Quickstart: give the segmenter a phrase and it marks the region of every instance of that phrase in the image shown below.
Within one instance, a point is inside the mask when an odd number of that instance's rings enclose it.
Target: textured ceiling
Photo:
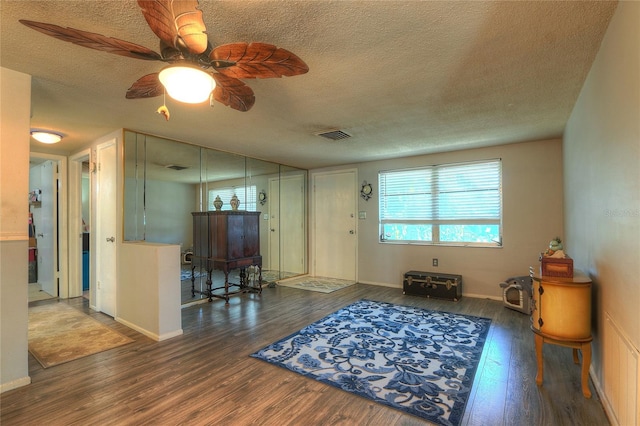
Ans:
[[[41,34],[18,23],[18,19],[40,21],[102,34],[139,44],[158,51],[158,40],[146,23],[135,1],[12,1],[2,0],[1,5],[0,66],[32,75],[32,127],[57,130],[67,135],[61,144],[50,147],[32,141],[32,150],[71,153],[106,133],[122,127],[299,167],[311,168],[549,138],[560,136],[595,56],[617,3],[574,1],[261,1],[200,1],[210,41],[214,46],[225,43],[257,41],[274,44],[296,53],[311,69],[306,75],[278,79],[244,80],[255,91],[256,103],[249,112],[238,112],[220,104],[188,106],[166,99],[172,116],[168,122],[155,112],[163,98],[127,100],[124,93],[139,77],[162,69],[163,63],[132,59],[84,48]],[[332,142],[316,134],[339,128],[352,137]]]

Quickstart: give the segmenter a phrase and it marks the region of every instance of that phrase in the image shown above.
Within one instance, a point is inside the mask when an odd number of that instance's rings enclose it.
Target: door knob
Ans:
[[[115,239],[113,236],[109,238],[106,238],[106,241],[109,242],[114,242],[115,240]]]
[[[273,228],[270,229],[271,232],[275,232],[275,229]]]
[[[355,234],[355,231],[354,230],[350,230],[349,233],[351,234]]]

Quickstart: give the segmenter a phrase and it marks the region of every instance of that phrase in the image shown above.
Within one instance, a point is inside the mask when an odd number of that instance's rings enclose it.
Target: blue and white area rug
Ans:
[[[341,389],[417,416],[439,425],[460,425],[491,321],[491,319],[442,312],[367,300],[360,300],[251,355],[268,362]]]

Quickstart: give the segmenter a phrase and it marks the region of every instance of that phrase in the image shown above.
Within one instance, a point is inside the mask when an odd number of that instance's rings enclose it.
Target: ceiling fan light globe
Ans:
[[[163,69],[159,74],[159,79],[165,88],[169,96],[180,102],[196,104],[207,101],[216,84],[211,74],[197,68],[186,66],[173,66]]]

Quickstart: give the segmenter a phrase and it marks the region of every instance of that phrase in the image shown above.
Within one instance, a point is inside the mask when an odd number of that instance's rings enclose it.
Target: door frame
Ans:
[[[57,189],[58,193],[57,208],[58,217],[55,222],[57,225],[57,249],[54,242],[54,251],[57,257],[58,271],[57,270],[58,286],[58,297],[64,299],[69,298],[68,257],[68,228],[67,179],[68,161],[66,156],[44,153],[36,151],[30,151],[29,156],[32,158],[50,160],[57,164],[58,169],[57,174]]]
[[[69,221],[69,297],[78,297],[83,295],[82,284],[82,230],[83,226],[82,219],[82,176],[83,168],[82,163],[87,160],[91,164],[91,149],[86,149],[69,157],[69,212],[68,210]],[[90,180],[93,180],[93,173],[90,173]],[[91,205],[91,196],[89,196],[89,202]],[[88,221],[92,220],[89,216]],[[92,187],[90,183],[90,192]]]

